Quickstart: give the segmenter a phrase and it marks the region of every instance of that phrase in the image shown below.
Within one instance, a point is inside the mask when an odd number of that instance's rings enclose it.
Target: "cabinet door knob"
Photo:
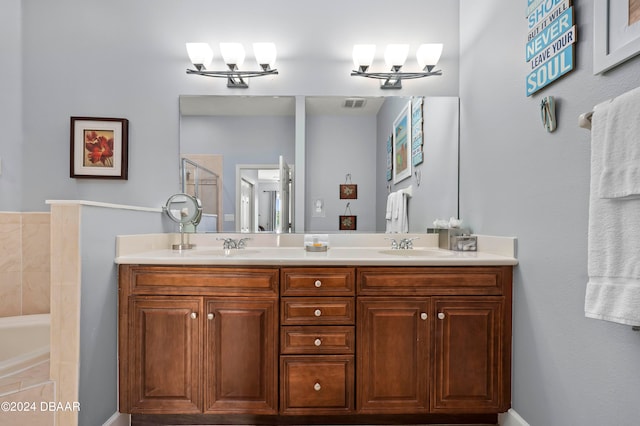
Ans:
[[[213,320],[214,319],[214,315],[213,313],[209,313],[207,316],[208,321],[209,320]]]
[[[319,280],[316,280],[314,284],[316,288],[320,288],[322,284],[323,283]]]
[[[427,320],[428,316],[428,314],[424,312],[420,314],[420,318],[423,320]]]
[[[438,318],[439,319],[441,320],[445,318],[445,314],[441,312],[437,314]]]
[[[316,317],[320,317],[322,314],[322,313],[320,309],[316,309],[314,312],[314,314]]]
[[[198,316],[196,312],[192,312],[190,315],[190,318],[193,319],[197,319],[197,315]]]
[[[319,391],[321,390],[321,386],[320,384],[316,382],[314,385],[314,389],[315,391]]]
[[[321,346],[322,342],[320,338],[316,338],[318,339],[315,339],[314,344],[316,346]]]

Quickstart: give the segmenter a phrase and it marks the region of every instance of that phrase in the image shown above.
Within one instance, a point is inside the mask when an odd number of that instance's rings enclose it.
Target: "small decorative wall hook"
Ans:
[[[421,181],[421,170],[416,170],[414,173],[416,179],[416,183],[419,188]]]
[[[556,117],[556,105],[555,100],[553,96],[548,96],[543,98],[542,99],[540,105],[541,114],[541,118],[543,125],[548,132],[554,132],[557,126]]]

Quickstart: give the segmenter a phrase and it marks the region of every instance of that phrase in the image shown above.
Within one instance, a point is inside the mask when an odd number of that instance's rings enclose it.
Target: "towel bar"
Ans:
[[[593,111],[589,111],[591,112],[584,113],[580,115],[578,119],[578,123],[579,127],[591,130],[591,122],[593,114]]]

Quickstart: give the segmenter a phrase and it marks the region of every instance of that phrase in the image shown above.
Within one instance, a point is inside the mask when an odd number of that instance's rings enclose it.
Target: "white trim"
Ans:
[[[52,205],[78,205],[99,207],[115,209],[128,210],[144,211],[151,212],[156,212],[161,213],[163,208],[157,208],[145,207],[126,205],[92,201],[82,200],[46,200],[45,203]]]
[[[116,412],[106,421],[104,422],[102,426],[129,426],[131,423],[130,415],[117,412]]]
[[[498,421],[499,426],[530,426],[514,409],[510,409],[505,413],[499,414]]]

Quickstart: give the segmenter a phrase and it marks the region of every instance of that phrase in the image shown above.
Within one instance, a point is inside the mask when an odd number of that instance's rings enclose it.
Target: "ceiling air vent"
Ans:
[[[357,108],[363,108],[366,103],[366,99],[360,98],[348,98],[344,100],[343,106],[344,108],[348,108],[352,109]]]

